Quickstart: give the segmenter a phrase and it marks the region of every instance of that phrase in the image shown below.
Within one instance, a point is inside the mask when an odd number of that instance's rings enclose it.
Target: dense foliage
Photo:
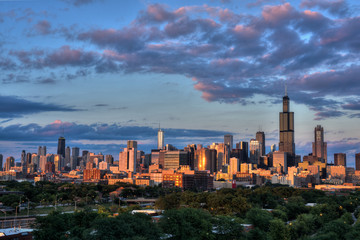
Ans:
[[[140,214],[131,215],[127,210],[122,209],[116,218],[111,215],[111,209],[105,209],[102,213],[86,212],[77,212],[73,214],[65,214],[53,213],[47,217],[39,218],[37,229],[35,233],[36,239],[65,239],[218,239],[239,239],[290,240],[301,239],[306,240],[335,239],[357,239],[360,234],[360,221],[357,221],[360,192],[348,192],[335,195],[328,195],[320,191],[308,189],[298,189],[280,186],[267,185],[262,187],[257,187],[253,189],[242,188],[234,189],[223,189],[211,192],[170,191],[166,194],[161,194],[156,204],[157,208],[165,210],[158,222],[152,221],[150,217]],[[308,203],[315,203],[311,206],[305,205]]]

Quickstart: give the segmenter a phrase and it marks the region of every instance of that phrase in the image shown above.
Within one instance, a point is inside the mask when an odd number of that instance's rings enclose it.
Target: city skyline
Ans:
[[[0,152],[5,156],[13,155],[18,161],[22,149],[36,153],[38,146],[48,146],[48,152],[56,152],[57,138],[63,135],[67,140],[67,146],[115,155],[126,145],[126,141],[133,139],[139,141],[139,147],[147,151],[157,146],[157,126],[160,121],[165,134],[165,144],[169,143],[181,148],[191,143],[209,144],[223,141],[224,134],[232,134],[235,142],[250,141],[260,129],[266,134],[266,153],[272,144],[279,144],[279,131],[278,114],[281,110],[281,99],[286,81],[291,102],[291,110],[294,114],[296,154],[305,155],[312,152],[313,130],[318,124],[323,127],[330,163],[334,153],[342,152],[347,153],[347,164],[354,165],[355,153],[360,151],[358,119],[360,115],[358,71],[359,27],[359,9],[356,1],[241,1],[211,1],[205,5],[199,1],[174,1],[170,3],[158,1],[75,1],[1,1],[0,22],[2,28],[0,46],[1,80],[0,105]]]

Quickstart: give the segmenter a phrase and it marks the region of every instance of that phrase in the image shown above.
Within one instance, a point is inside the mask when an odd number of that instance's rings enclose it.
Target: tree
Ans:
[[[169,235],[169,239],[183,240],[196,239],[213,239],[214,236],[212,232],[211,215],[203,209],[182,208],[180,209],[175,209],[169,210],[164,212],[163,217],[159,220],[159,225],[163,231],[165,233]]]
[[[161,197],[160,198],[156,200],[155,205],[158,209],[166,210],[178,208],[180,207],[180,194],[176,193],[172,193]]]
[[[144,214],[136,214],[124,213],[115,218],[105,217],[96,219],[92,224],[92,226],[84,231],[83,235],[83,239],[92,240],[104,239],[105,240],[113,240],[121,238],[125,240],[136,239],[144,239],[153,240],[160,239],[161,235],[160,229],[151,221],[151,217]]]
[[[289,238],[289,232],[284,222],[279,219],[275,219],[270,221],[269,234],[270,239],[273,240],[288,240]]]
[[[244,230],[242,224],[241,226],[242,221],[239,218],[227,216],[217,216],[213,218],[213,230],[216,239],[221,240],[243,239],[245,239],[245,236],[243,230]]]
[[[259,228],[260,229],[265,231],[269,229],[269,225],[271,220],[272,220],[272,215],[268,211],[259,209],[257,208],[252,208],[246,213],[246,217],[254,226]]]

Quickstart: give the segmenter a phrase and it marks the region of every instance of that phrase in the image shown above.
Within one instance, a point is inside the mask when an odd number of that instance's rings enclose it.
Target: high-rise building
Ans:
[[[119,171],[125,171],[136,172],[136,169],[137,149],[133,148],[124,148],[124,151],[119,153]]]
[[[70,166],[71,170],[77,169],[76,168],[78,165],[78,158],[80,153],[80,149],[77,147],[73,147],[72,150],[70,161]]]
[[[276,150],[276,144],[272,144],[271,147],[271,152],[277,151]]]
[[[215,171],[219,171],[221,170],[223,165],[228,165],[230,161],[230,145],[222,143],[212,143],[214,144],[210,145],[210,149],[215,149],[217,152],[217,170]]]
[[[175,150],[173,151],[166,151],[165,153],[164,160],[164,164],[163,169],[168,170],[170,169],[177,170],[180,166],[185,165],[189,165],[189,162],[188,153],[182,150]]]
[[[334,165],[337,166],[342,166],[346,167],[346,154],[344,153],[335,153],[334,156]]]
[[[158,134],[158,149],[164,149],[164,131],[162,131],[159,127]]]
[[[38,149],[38,155],[41,156],[46,156],[46,146],[39,146]]]
[[[360,153],[356,153],[355,156],[355,162],[356,170],[360,170]]]
[[[277,168],[277,170],[280,174],[280,172],[287,173],[287,167],[288,169],[287,160],[287,156],[286,152],[276,151],[274,152],[273,153],[273,167]]]
[[[254,139],[251,139],[250,142],[250,162],[254,164],[260,164],[260,160],[261,154],[262,144],[258,141]]]
[[[21,157],[21,161],[22,173],[23,173],[25,174],[27,170],[26,154],[25,150],[22,150]]]
[[[71,150],[69,146],[67,146],[65,150],[65,165],[66,167],[69,163],[70,165]]]
[[[137,149],[137,141],[132,140],[128,140],[127,143],[127,147],[128,149],[132,148]]]
[[[57,154],[60,154],[64,159],[65,157],[65,138],[63,137],[59,137],[58,142]]]
[[[237,143],[236,145],[236,149],[240,149],[244,151],[242,151],[243,156],[239,159],[243,162],[248,162],[249,155],[248,153],[249,151],[248,142],[240,141],[242,142]]]
[[[290,112],[290,99],[287,95],[287,92],[283,98],[283,112],[280,112],[279,117],[280,140],[279,145],[279,151],[288,153],[292,156],[295,156],[295,152],[294,133],[294,112]]]
[[[215,149],[202,148],[195,151],[194,168],[196,170],[208,170],[211,172],[209,173],[214,173],[216,171],[217,157],[217,153]]]
[[[0,171],[3,171],[3,156],[4,155],[0,154]]]
[[[224,135],[224,144],[229,146],[230,148],[230,152],[232,151],[233,147],[233,135],[227,134],[228,135]]]
[[[12,167],[16,166],[15,165],[15,161],[14,157],[11,156],[7,158],[5,164],[5,171],[9,171],[11,168]]]
[[[314,137],[315,141],[312,144],[312,155],[317,157],[321,159],[322,161],[327,162],[327,144],[328,143],[324,142],[324,134],[323,127],[320,126],[322,125],[317,125],[314,130]]]
[[[259,130],[256,134],[256,139],[261,145],[260,152],[260,156],[262,156],[266,155],[265,146],[265,136],[264,132],[260,131]]]

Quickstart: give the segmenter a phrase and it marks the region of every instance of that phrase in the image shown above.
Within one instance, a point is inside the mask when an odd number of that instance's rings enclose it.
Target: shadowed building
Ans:
[[[360,170],[360,153],[356,153],[358,154],[355,154],[355,160],[356,170]]]
[[[265,136],[264,132],[260,131],[256,133],[256,139],[261,145],[260,152],[260,156],[262,156],[266,155],[265,148]]]
[[[228,134],[229,135],[225,135],[224,138],[224,144],[229,146],[230,148],[230,152],[232,151],[233,147],[233,136]]]
[[[59,137],[58,141],[58,145],[57,154],[60,154],[64,159],[65,157],[65,138],[63,137]]]
[[[327,162],[327,144],[328,143],[324,142],[324,134],[323,127],[320,126],[322,125],[317,125],[314,130],[314,134],[315,142],[312,143],[312,148],[313,150],[312,155],[317,157],[321,159],[323,162]]]
[[[342,166],[346,167],[346,154],[344,153],[335,153],[334,156],[334,165],[337,166]]]

